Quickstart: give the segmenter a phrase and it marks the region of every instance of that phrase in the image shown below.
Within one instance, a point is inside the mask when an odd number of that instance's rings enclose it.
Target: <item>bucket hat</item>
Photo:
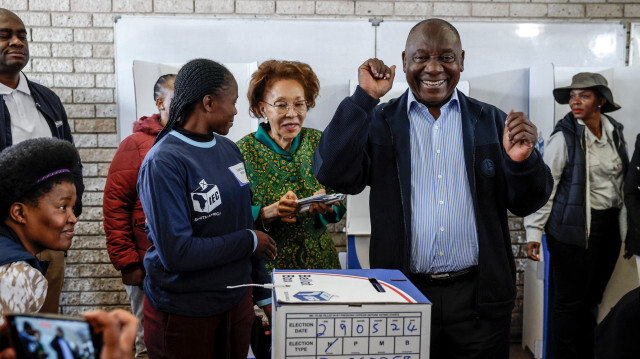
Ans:
[[[568,86],[557,88],[553,90],[553,95],[556,101],[561,104],[569,104],[570,91],[574,89],[596,89],[607,101],[601,108],[601,113],[616,111],[622,107],[614,102],[612,93],[608,86],[608,83],[604,76],[598,73],[582,72],[573,76],[571,84]]]

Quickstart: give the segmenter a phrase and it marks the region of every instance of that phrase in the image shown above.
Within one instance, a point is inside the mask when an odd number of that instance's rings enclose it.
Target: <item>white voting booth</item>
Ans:
[[[552,93],[553,88],[570,85],[573,74],[581,72],[598,72],[607,78],[615,100],[623,108],[609,114],[616,120],[625,126],[623,133],[631,156],[636,135],[640,132],[640,124],[636,119],[640,109],[635,90],[640,80],[640,67],[559,67],[552,64],[540,64],[530,68],[530,105],[531,117],[538,128],[544,140],[548,141],[555,124],[559,120],[570,111],[569,106],[557,104],[553,98]],[[548,265],[545,256],[548,252],[542,252],[540,262],[528,261],[524,281],[523,336],[523,346],[529,347],[537,359],[545,357],[546,324],[549,313],[547,300],[550,289],[548,279]],[[622,258],[624,247],[622,244],[621,252],[611,279],[605,291],[599,310],[598,320],[601,320],[622,296],[639,285],[638,273],[635,259],[627,260]]]

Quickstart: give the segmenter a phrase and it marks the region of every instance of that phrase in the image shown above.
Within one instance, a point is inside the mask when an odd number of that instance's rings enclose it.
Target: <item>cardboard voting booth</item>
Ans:
[[[283,359],[344,359],[365,357],[369,359],[396,358],[408,359],[429,358],[429,348],[431,303],[399,270],[275,270],[272,274],[274,287],[273,296],[273,312],[272,357]]]

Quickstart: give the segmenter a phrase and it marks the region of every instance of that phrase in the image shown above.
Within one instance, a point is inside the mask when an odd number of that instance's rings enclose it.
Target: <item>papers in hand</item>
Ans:
[[[297,200],[297,202],[299,205],[299,212],[305,212],[309,210],[311,204],[315,202],[321,202],[327,204],[334,203],[345,199],[346,195],[338,193],[330,195],[324,194],[320,194],[301,199]]]

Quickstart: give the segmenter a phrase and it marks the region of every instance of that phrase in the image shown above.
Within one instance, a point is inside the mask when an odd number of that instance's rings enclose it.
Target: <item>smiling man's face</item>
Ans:
[[[405,50],[402,55],[403,59],[403,68],[409,86],[417,101],[431,108],[439,108],[449,100],[459,81],[460,75],[464,68],[464,52],[461,48],[461,42],[456,33],[445,24],[436,21],[423,23],[413,30],[408,37]]]

